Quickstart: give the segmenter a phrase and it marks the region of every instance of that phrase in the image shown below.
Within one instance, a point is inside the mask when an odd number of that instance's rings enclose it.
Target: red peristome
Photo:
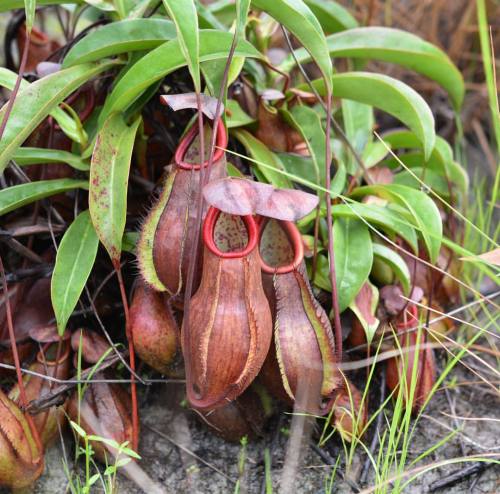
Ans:
[[[199,170],[208,166],[208,160],[204,160],[203,163],[193,165],[195,164],[184,161],[188,149],[199,132],[199,128],[197,124],[194,124],[185,135],[178,147],[175,153],[174,159],[177,166],[186,170]],[[227,133],[221,118],[217,120],[216,140],[213,161],[214,164],[224,156],[225,149],[227,145]],[[210,142],[205,142],[205,149],[209,149]]]

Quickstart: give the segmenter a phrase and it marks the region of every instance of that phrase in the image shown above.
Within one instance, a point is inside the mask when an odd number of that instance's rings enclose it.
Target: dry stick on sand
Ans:
[[[311,448],[326,464],[335,468],[335,471],[351,489],[355,493],[360,493],[360,488],[357,483],[347,477],[338,467],[338,461],[331,456],[328,452],[321,448],[314,442],[311,441],[310,446]]]
[[[149,429],[160,437],[166,440],[181,450],[194,458],[223,477],[227,480],[234,485],[236,485],[236,481],[228,476],[223,472],[219,469],[205,460],[189,449],[182,445],[174,441],[170,436],[159,430],[145,423],[145,427]]]
[[[441,478],[434,482],[430,484],[428,492],[433,492],[439,489],[447,487],[464,480],[470,476],[482,472],[492,466],[496,464],[494,463],[477,462],[479,463],[473,463],[457,471],[455,471],[445,477]]]

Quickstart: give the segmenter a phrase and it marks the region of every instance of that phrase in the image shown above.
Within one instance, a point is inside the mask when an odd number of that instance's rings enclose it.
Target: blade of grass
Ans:
[[[496,142],[498,152],[500,152],[500,117],[496,84],[495,75],[495,64],[492,55],[490,40],[490,28],[488,23],[485,0],[476,0],[479,35],[483,65],[484,69],[488,93],[489,103]]]

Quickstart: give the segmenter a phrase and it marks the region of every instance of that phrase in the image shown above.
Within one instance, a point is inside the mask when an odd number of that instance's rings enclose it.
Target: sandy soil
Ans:
[[[175,406],[179,401],[178,393],[172,385],[168,387],[158,387],[146,396],[147,403],[142,410],[141,466],[163,492],[218,493],[234,493],[234,483],[238,478],[238,456],[241,450],[240,445],[228,443],[212,434],[192,415]],[[427,458],[426,463],[468,455],[500,451],[500,426],[497,415],[498,403],[492,393],[480,386],[456,387],[450,392],[450,402],[443,391],[438,392],[418,424],[410,453],[411,459],[415,458],[446,435],[452,429],[460,428],[461,432]],[[261,493],[264,474],[264,449],[274,441],[272,448],[272,476],[274,492],[285,492],[318,494],[328,492],[326,485],[333,469],[309,446],[307,439],[301,449],[301,458],[297,468],[287,472],[283,480],[283,467],[290,440],[289,435],[278,431],[278,419],[274,418],[268,425],[269,432],[266,438],[250,443],[247,448],[244,474],[240,481],[240,492]],[[491,494],[500,492],[500,467],[490,466],[481,473],[473,475],[454,485],[435,491],[439,493],[478,493]],[[56,494],[66,492],[67,481],[61,466],[61,446],[56,444],[48,453],[46,471],[33,490],[35,494]],[[466,464],[456,464],[432,470],[415,480],[404,492],[412,494],[427,492],[432,483],[462,468]],[[345,474],[346,467],[341,459],[332,492],[341,494],[355,492],[341,477]],[[177,445],[182,445],[222,472],[218,473],[149,429],[148,424],[168,435]],[[120,476],[118,486],[119,493],[133,494],[152,491],[152,486],[143,490],[133,482]],[[354,458],[349,477],[357,479],[366,457],[360,447]],[[328,443],[326,448],[331,458],[344,457],[340,440],[336,437]],[[290,431],[291,415],[283,414],[279,429]],[[456,423],[447,414],[453,414],[450,408],[451,401],[456,417],[484,417],[481,421],[457,419]],[[458,382],[470,379],[464,371],[458,369],[454,376]],[[373,475],[369,475],[368,480],[361,488],[371,487],[374,482]],[[67,441],[67,450],[73,452],[71,441]],[[102,488],[97,487],[94,492],[100,492]],[[484,419],[496,417],[497,421]],[[371,430],[367,439],[371,439]]]

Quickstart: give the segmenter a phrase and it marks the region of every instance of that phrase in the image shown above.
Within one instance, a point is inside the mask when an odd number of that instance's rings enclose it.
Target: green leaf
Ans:
[[[317,184],[317,175],[314,164],[310,156],[304,156],[292,153],[276,153],[284,167],[285,171],[298,179],[305,180],[312,184]],[[322,192],[314,191],[318,194]],[[292,180],[294,178],[288,177]],[[296,180],[298,181],[300,184],[300,180]]]
[[[74,421],[70,420],[70,424],[73,429],[83,438],[86,438],[87,436],[85,430],[76,423]]]
[[[93,224],[98,235],[115,265],[119,265],[121,255],[122,241],[126,221],[127,201],[127,192],[130,164],[136,133],[141,120],[140,116],[130,127],[125,123],[121,114],[116,113],[111,115],[106,121],[98,134],[91,161],[89,200],[89,209]]]
[[[0,190],[0,216],[26,205],[49,196],[61,193],[78,188],[88,188],[88,182],[83,180],[63,179],[50,180],[31,182],[13,186]]]
[[[62,67],[66,68],[81,63],[90,62],[122,53],[153,49],[165,42],[176,37],[175,25],[171,21],[164,19],[129,19],[105,25],[88,34],[71,48],[64,59]]]
[[[197,0],[196,5],[198,16],[199,27],[202,29],[213,29],[226,30],[227,28],[212,12],[209,7],[211,5],[205,5],[198,0]],[[234,19],[234,14],[230,20],[233,21]],[[233,15],[234,13],[234,8],[233,9]],[[232,8],[234,5],[232,3]]]
[[[178,40],[173,40],[164,43],[144,56],[131,67],[118,82],[108,98],[100,116],[101,123],[112,113],[116,111],[122,111],[129,107],[145,90],[157,81],[161,80],[168,74],[185,65],[185,59],[181,52]],[[211,60],[221,58],[227,58],[232,41],[232,34],[213,30],[200,30],[200,61]],[[235,56],[262,58],[261,54],[248,42],[240,40],[236,48]]]
[[[22,9],[25,5],[25,0],[0,0],[0,12],[5,12],[10,11],[16,9]],[[83,0],[37,0],[36,3],[38,6],[53,5],[58,5],[71,3],[76,4],[82,4]]]
[[[345,166],[343,162],[339,161],[338,165],[337,170],[331,182],[331,196],[334,197],[340,195],[344,191],[347,177],[347,171]]]
[[[102,11],[107,12],[114,12],[118,10],[115,7],[114,2],[111,0],[82,0],[86,3]]]
[[[286,122],[299,132],[307,146],[310,155],[314,178],[313,182],[324,187],[325,185],[325,179],[324,174],[319,171],[323,169],[326,158],[325,140],[326,138],[318,112],[311,108],[300,105],[296,105],[291,110],[283,109],[280,112],[283,116]]]
[[[98,442],[105,444],[106,444],[112,448],[117,449],[117,451],[120,447],[119,443],[114,439],[110,438],[106,438],[102,436],[93,435],[89,435],[88,438],[89,441],[93,441]]]
[[[129,19],[133,19],[142,18],[144,15],[146,11],[153,2],[153,0],[143,0],[138,2],[135,6],[129,10],[127,17]]]
[[[448,142],[440,136],[436,136],[436,142],[431,154],[427,161],[422,154],[400,155],[400,159],[409,167],[423,167],[440,172],[442,176],[457,186],[462,195],[466,195],[469,187],[469,179],[466,170],[453,160],[453,152]],[[386,134],[382,137],[383,141],[393,149],[412,148],[417,148],[422,149],[422,145],[418,138],[412,132],[405,130],[398,130]],[[391,167],[400,167],[399,163],[394,157],[390,157],[384,163]]]
[[[418,249],[417,237],[414,229],[408,221],[396,212],[384,206],[379,206],[372,204],[368,205],[363,203],[351,203],[349,204],[340,204],[332,206],[332,214],[334,218],[362,218],[371,224],[378,226],[388,233],[398,235],[406,241],[416,253]]]
[[[368,228],[363,222],[357,219],[339,218],[334,221],[333,230],[335,262],[336,279],[339,307],[340,312],[344,311],[351,303],[367,279],[371,270],[373,259],[372,242]],[[328,261],[326,257],[318,255],[318,270],[322,273],[320,277],[315,278],[315,282],[320,288],[331,291],[331,286],[328,273]]]
[[[229,98],[226,102],[226,122],[227,128],[232,128],[244,126],[248,125],[254,122],[256,120],[245,112],[243,110],[237,101]]]
[[[440,213],[433,200],[421,191],[403,185],[393,184],[386,185],[374,185],[359,187],[353,191],[352,197],[358,198],[367,195],[377,195],[388,200],[393,201],[406,209],[409,221],[413,223],[421,235],[428,251],[430,261],[434,264],[437,260],[442,241],[442,223]]]
[[[126,465],[132,461],[132,459],[130,458],[119,458],[116,462],[116,468],[120,468]]]
[[[434,118],[430,109],[424,99],[416,92],[405,84],[393,78],[384,75],[365,72],[348,72],[340,74],[335,74],[332,79],[334,97],[345,98],[376,107],[392,115],[410,128],[422,144],[426,158],[430,156],[436,140],[434,125]],[[317,79],[312,83],[321,95],[325,95],[325,88],[323,79]],[[301,84],[300,89],[308,90],[308,86]]]
[[[341,103],[345,134],[358,155],[362,155],[365,148],[371,141],[374,125],[374,118],[372,106],[364,104],[348,99],[343,99]],[[345,160],[348,173],[354,175],[358,167],[357,163],[350,150],[345,149]]]
[[[140,236],[139,232],[125,232],[123,236],[121,250],[135,255],[136,253],[136,247]]]
[[[237,167],[236,169],[236,166],[228,162],[227,165],[227,173],[229,177],[245,178],[242,172],[241,173]]]
[[[74,119],[61,109],[62,108],[56,107],[50,114],[58,123],[62,130],[69,138],[78,143],[83,144],[86,139],[85,133],[80,129]],[[16,73],[5,68],[0,67],[0,85],[10,90],[14,88],[17,77]],[[23,79],[21,80],[20,89],[23,90],[29,87],[30,83]]]
[[[348,10],[335,1],[329,0],[304,0],[307,5],[316,16],[320,23],[325,33],[330,34],[358,27],[358,23]]]
[[[84,160],[79,156],[69,152],[55,149],[25,147],[21,147],[16,150],[12,159],[19,165],[28,165],[50,163],[65,163],[78,170],[84,171],[88,171],[90,167],[88,162]]]
[[[26,19],[26,27],[28,32],[32,30],[34,23],[36,8],[36,0],[24,0]]]
[[[195,91],[201,91],[200,62],[200,57],[199,48],[200,42],[199,37],[198,18],[195,4],[193,0],[162,0],[169,16],[175,24],[177,32],[177,38],[182,52],[186,60],[188,68],[194,83]]]
[[[217,98],[220,93],[220,87],[222,83],[226,66],[227,60],[220,59],[201,62],[201,68],[207,87],[209,90],[210,94]],[[245,57],[233,57],[229,68],[226,88],[230,86],[239,75],[245,61]]]
[[[362,155],[362,159],[366,168],[370,168],[374,166],[384,159],[387,155],[389,153],[390,147],[381,142],[377,141],[370,141],[366,146],[363,151]]]
[[[442,197],[449,197],[450,193],[447,180],[443,175],[438,173],[435,171],[424,166],[425,167],[411,167],[411,171],[402,170],[394,175],[393,183],[407,186],[419,190],[423,188],[423,186],[419,180],[419,179],[425,183],[425,187],[427,187]],[[421,154],[421,162],[423,162],[423,157]],[[404,158],[402,161],[405,162]]]
[[[236,8],[234,0],[219,0],[214,2],[209,3],[206,7],[219,22],[228,27],[233,23],[236,16]],[[201,0],[198,0],[198,3],[201,3]]]
[[[100,472],[91,476],[88,481],[88,485],[91,486],[97,482],[101,476]]]
[[[0,66],[0,85],[10,90],[14,88],[17,77],[16,73],[10,70]],[[25,88],[30,84],[22,78],[20,88],[23,89]]]
[[[248,153],[254,160],[262,162],[273,168],[280,170],[284,169],[283,165],[277,155],[270,150],[259,140],[247,131],[242,129],[231,132],[243,145]],[[273,171],[273,169],[266,167],[260,167],[259,164],[252,162],[266,180],[277,188],[294,188],[288,179],[288,178],[278,172]]]
[[[372,241],[368,228],[363,222],[357,219],[339,219],[334,220],[333,231],[335,259],[336,280],[339,303],[339,308],[340,312],[346,309],[350,304],[361,288],[363,284],[368,278],[371,268],[373,260]]]
[[[201,64],[201,68],[205,81],[210,93],[218,99],[226,68],[227,60],[221,59],[216,60],[206,61]],[[236,0],[236,34],[237,40],[241,39],[245,39],[245,30],[250,3],[250,0]],[[227,81],[224,90],[224,96],[223,103],[226,103],[227,87],[234,82],[239,75],[243,67],[245,61],[245,57],[233,57],[229,67]],[[225,28],[206,7],[198,2],[197,7],[200,17],[202,12],[206,15],[210,17],[209,27],[214,27],[220,29],[225,29]]]
[[[58,331],[61,336],[64,332],[68,321],[80,297],[94,264],[97,252],[99,240],[92,224],[89,211],[87,210],[78,215],[63,236],[57,254],[51,284],[51,298],[56,318]]]
[[[250,0],[236,0],[236,31],[239,38],[245,38],[245,29],[247,21],[247,18],[250,6]]]
[[[267,13],[277,21],[285,26],[298,40],[309,53],[318,66],[324,77],[328,88],[331,89],[331,79],[333,72],[332,64],[323,30],[317,18],[306,4],[301,0],[252,0],[252,5],[257,8]]]
[[[136,452],[130,448],[126,447],[125,446],[129,444],[129,441],[126,441],[120,445],[120,451],[125,454],[133,458],[135,458],[139,460],[141,459],[141,456]]]
[[[101,64],[84,64],[60,71],[45,77],[39,80],[20,91],[16,99],[2,139],[0,143],[0,173],[4,170],[16,150],[42,121],[68,96],[84,83],[101,72],[113,66],[110,62]],[[4,118],[6,107],[4,106],[0,111],[0,121]]]
[[[446,54],[437,47],[410,33],[397,29],[381,27],[361,27],[354,29],[350,29],[327,37],[328,48],[331,56],[336,58],[343,57],[379,60],[397,64],[411,69],[439,83],[448,93],[455,109],[458,110],[462,104],[465,90],[463,78],[460,72]],[[298,60],[303,64],[311,58],[305,49],[297,49],[295,53]],[[294,58],[290,56],[282,63],[281,68],[287,71],[295,64]]]
[[[411,287],[411,279],[410,272],[406,263],[400,255],[392,249],[384,245],[373,242],[373,253],[375,257],[380,259],[388,265],[393,271],[395,275],[400,282],[404,292],[408,297]]]

